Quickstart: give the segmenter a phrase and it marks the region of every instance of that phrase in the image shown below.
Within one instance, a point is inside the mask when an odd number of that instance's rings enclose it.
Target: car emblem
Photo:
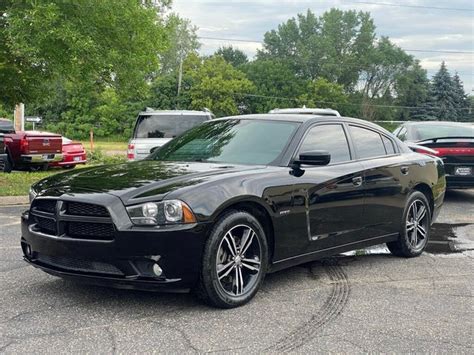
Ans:
[[[43,146],[50,146],[50,140],[48,139],[43,139]]]

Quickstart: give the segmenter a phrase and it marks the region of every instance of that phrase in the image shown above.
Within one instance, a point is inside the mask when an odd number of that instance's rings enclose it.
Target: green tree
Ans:
[[[469,104],[466,93],[465,93],[463,84],[457,72],[453,77],[453,84],[454,96],[456,107],[456,115],[458,120],[464,121],[466,116],[468,115],[468,110]]]
[[[345,109],[345,105],[348,101],[348,98],[344,91],[343,85],[332,83],[323,78],[320,78],[308,83],[307,92],[299,97],[299,104],[311,107],[328,107],[342,111]]]
[[[211,110],[216,116],[235,115],[246,110],[245,103],[245,94],[254,92],[255,88],[251,81],[247,79],[244,73],[236,69],[219,56],[213,56],[204,60],[201,66],[191,73],[194,83],[190,91],[191,101],[191,107],[195,109],[202,109],[205,107]]]
[[[160,73],[167,74],[179,70],[180,61],[183,60],[191,54],[196,54],[200,46],[196,33],[197,29],[188,19],[184,19],[175,14],[171,14],[167,19],[166,24],[166,32],[168,35],[168,40],[169,46],[161,55],[161,68]]]
[[[344,11],[336,9],[332,9],[318,18],[309,9],[306,14],[300,14],[284,23],[279,25],[277,30],[270,31],[265,34],[263,48],[256,56],[260,59],[275,59],[285,61],[289,67],[293,69],[296,75],[312,80],[321,77],[341,85],[347,90],[351,90],[358,82],[360,70],[365,66],[367,54],[373,46],[375,35],[375,27],[368,13],[352,11]]]
[[[238,67],[244,64],[248,63],[248,58],[246,54],[242,51],[239,49],[232,46],[223,46],[218,49],[215,53],[215,55],[222,56],[226,62],[227,62],[235,67]]]
[[[158,68],[158,52],[165,50],[166,45],[165,30],[160,15],[161,5],[168,5],[170,1],[139,1],[129,0],[117,2],[113,0],[51,1],[17,1],[7,0],[0,3],[0,85],[0,96],[4,102],[10,104],[30,100],[36,96],[46,95],[44,83],[62,78],[75,82],[82,81],[94,82],[98,85],[114,87],[126,96],[144,95],[147,89],[146,77]]]
[[[457,101],[455,85],[451,77],[444,61],[443,61],[438,72],[433,76],[431,86],[430,85],[429,101],[432,108],[430,114],[434,117],[440,120],[448,120],[457,121],[457,109],[456,111]]]
[[[239,68],[246,73],[248,79],[252,81],[256,88],[255,97],[247,97],[249,111],[255,113],[264,113],[275,108],[279,108],[294,107],[297,103],[297,98],[305,92],[307,88],[308,81],[296,76],[294,72],[285,63],[275,60],[270,59],[266,60],[255,60]]]
[[[429,112],[426,108],[428,98],[429,86],[430,85],[426,70],[422,68],[418,60],[415,60],[412,65],[408,67],[406,71],[397,77],[395,84],[396,99],[395,104],[397,105],[414,108],[401,108],[398,120],[424,120],[429,118]]]

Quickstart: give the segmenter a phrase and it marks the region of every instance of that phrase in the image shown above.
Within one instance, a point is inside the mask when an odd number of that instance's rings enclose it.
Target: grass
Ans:
[[[94,150],[98,149],[104,151],[104,152],[111,151],[125,151],[127,150],[128,142],[112,141],[105,141],[97,140],[99,141],[94,141]],[[81,142],[86,150],[86,151],[90,151],[90,141],[86,140],[81,141]]]
[[[7,174],[8,173],[0,173],[0,196],[21,196],[28,195],[29,189],[31,185],[42,179],[46,177],[63,171],[64,170],[53,169],[55,170],[51,170],[42,172],[15,172]]]

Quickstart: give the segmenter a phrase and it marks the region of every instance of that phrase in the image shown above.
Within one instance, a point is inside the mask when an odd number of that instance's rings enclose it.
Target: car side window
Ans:
[[[358,157],[360,159],[382,156],[386,155],[385,147],[380,134],[374,131],[360,127],[356,126],[350,125],[350,132],[355,146],[357,151]]]
[[[395,154],[396,153],[392,140],[391,140],[387,137],[382,135],[382,139],[384,144],[387,155]]]
[[[331,156],[330,164],[352,160],[351,157],[348,143],[346,135],[342,125],[338,124],[328,124],[326,125],[319,125],[310,129],[304,139],[298,153],[309,152],[311,151],[324,150],[329,152]]]
[[[407,130],[406,127],[402,127],[397,134],[397,136],[400,140],[405,141],[407,137],[406,138],[407,134]]]

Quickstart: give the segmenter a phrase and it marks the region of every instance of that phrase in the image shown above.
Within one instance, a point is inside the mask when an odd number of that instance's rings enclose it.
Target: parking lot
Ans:
[[[280,352],[285,351],[308,352],[322,351],[347,352],[433,352],[468,353],[473,351],[474,227],[474,190],[449,192],[442,213],[434,227],[432,239],[426,253],[415,259],[403,259],[390,256],[385,248],[378,247],[303,265],[267,276],[261,292],[247,305],[233,310],[220,310],[207,307],[188,294],[164,294],[108,289],[71,283],[48,275],[27,265],[21,258],[19,215],[27,206],[2,206],[0,210],[0,353],[51,352],[71,352],[108,353],[165,351],[170,353],[185,352]]]

